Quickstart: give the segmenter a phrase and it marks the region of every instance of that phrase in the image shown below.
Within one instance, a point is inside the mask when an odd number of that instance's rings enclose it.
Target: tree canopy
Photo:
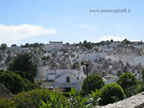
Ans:
[[[1,43],[1,49],[4,50],[7,48],[7,44],[3,43],[2,45]]]
[[[21,76],[13,72],[9,71],[0,70],[0,83],[2,84],[7,88],[13,93],[18,93],[22,91],[29,90],[35,88],[34,84],[33,84],[28,80],[21,77],[19,77]]]
[[[32,55],[27,53],[23,53],[25,54],[18,54],[15,58],[14,56],[13,60],[9,63],[8,70],[12,71],[16,71],[27,72],[27,73],[32,75],[34,78],[36,76],[36,72],[37,72],[36,68],[36,64],[32,61]]]
[[[91,92],[96,90],[97,88],[99,90],[100,89],[104,86],[104,82],[103,79],[98,75],[93,73],[88,76],[88,81],[86,77],[84,80],[82,86],[82,93],[85,95],[91,93]]]
[[[120,100],[124,99],[124,97],[125,95],[123,90],[120,85],[119,85],[115,83],[109,83],[111,84],[106,84],[100,91],[100,99],[101,97],[100,103],[101,105],[105,105],[111,103],[113,103]]]

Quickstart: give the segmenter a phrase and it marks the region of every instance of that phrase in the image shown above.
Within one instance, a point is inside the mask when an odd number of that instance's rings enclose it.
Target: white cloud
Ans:
[[[96,31],[98,29],[96,27],[89,25],[80,25],[80,28],[85,29],[92,32]]]
[[[125,39],[125,37],[117,36],[112,35],[108,35],[106,36],[102,36],[100,39],[100,41],[104,41],[113,39],[115,41],[121,41]]]
[[[28,38],[34,37],[42,35],[47,35],[56,34],[56,29],[48,29],[38,25],[23,24],[19,25],[8,25],[0,24],[0,43],[4,43],[11,44],[17,42],[18,40],[22,40]]]

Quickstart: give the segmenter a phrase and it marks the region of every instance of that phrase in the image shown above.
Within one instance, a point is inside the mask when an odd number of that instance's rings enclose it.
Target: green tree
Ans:
[[[28,80],[21,77],[19,77],[21,76],[13,72],[8,71],[0,70],[0,83],[2,84],[7,88],[13,93],[16,94],[14,93],[18,93],[22,91],[33,89],[35,88],[34,84],[33,84]]]
[[[18,54],[10,63],[8,67],[8,70],[13,71],[17,71],[26,72],[30,74],[34,77],[36,76],[36,72],[37,72],[36,68],[36,64],[32,61],[32,56],[29,54],[27,53],[23,53],[25,54]]]
[[[86,95],[92,92],[92,91],[96,91],[97,88],[98,90],[102,88],[104,86],[104,82],[103,79],[98,75],[93,73],[89,75],[87,80],[87,78],[84,79],[82,86],[82,92],[85,96]]]
[[[131,43],[129,40],[125,39],[122,41],[122,44],[127,45]]]
[[[136,77],[131,73],[124,73],[121,75],[120,76],[117,82],[122,88],[123,88],[126,95],[128,97],[136,93],[136,89],[137,83]]]
[[[119,85],[115,83],[109,83],[111,84],[106,84],[100,91],[100,99],[101,97],[100,101],[100,105],[105,105],[111,103],[113,103],[120,100],[124,99],[124,97],[125,95],[123,90],[120,85]]]
[[[7,46],[7,44],[3,43],[2,45],[1,43],[1,48],[2,50],[6,50]]]
[[[83,47],[87,48],[88,49],[92,49],[93,46],[91,42],[87,42],[86,39],[83,43]]]

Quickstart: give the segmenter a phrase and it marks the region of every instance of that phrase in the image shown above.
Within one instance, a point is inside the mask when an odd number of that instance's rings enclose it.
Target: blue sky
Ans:
[[[60,41],[72,43],[87,40],[87,41],[96,42],[113,38],[115,40],[121,40],[125,38],[132,40],[143,40],[144,30],[143,31],[144,25],[144,9],[143,7],[144,1],[142,0],[88,0],[0,0],[0,43],[6,43],[10,45],[14,43],[19,45],[21,44],[38,42],[47,43],[50,41]],[[112,12],[91,12],[88,10],[115,10],[117,9],[121,10],[124,9],[131,10],[131,12],[120,12],[116,13]]]

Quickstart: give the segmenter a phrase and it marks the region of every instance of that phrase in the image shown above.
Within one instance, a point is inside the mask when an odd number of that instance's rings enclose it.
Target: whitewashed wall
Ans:
[[[106,56],[106,59],[112,59],[113,61],[117,61],[117,62],[121,60],[124,64],[128,63],[132,65],[136,65],[141,64],[143,67],[144,65],[144,56],[137,56],[130,54],[132,55],[114,55]]]

